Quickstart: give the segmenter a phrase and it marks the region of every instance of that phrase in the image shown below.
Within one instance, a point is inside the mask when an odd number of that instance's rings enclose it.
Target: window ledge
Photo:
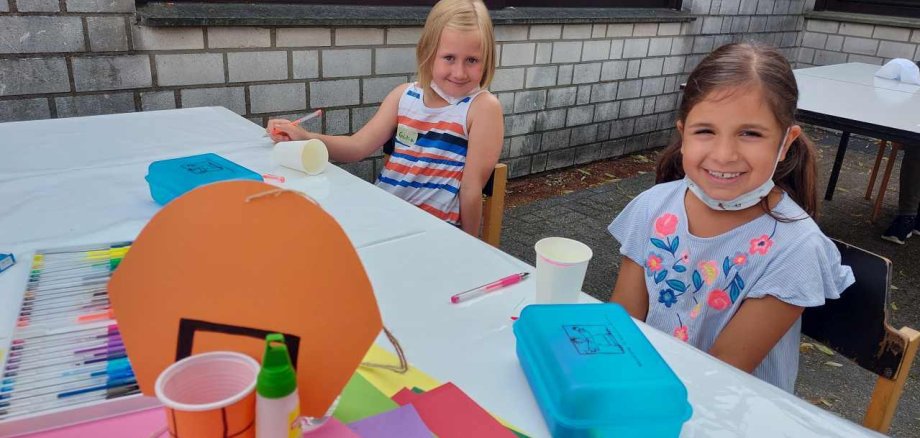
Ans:
[[[805,13],[805,18],[810,19],[858,23],[920,29],[920,18],[887,16],[867,14],[827,11],[813,11]]]
[[[137,5],[137,20],[140,25],[155,27],[201,26],[422,26],[431,7],[421,6],[372,6],[247,3],[229,3],[151,2]],[[507,8],[490,12],[494,24],[541,24],[586,23],[687,22],[696,18],[686,12],[665,9],[633,8]]]

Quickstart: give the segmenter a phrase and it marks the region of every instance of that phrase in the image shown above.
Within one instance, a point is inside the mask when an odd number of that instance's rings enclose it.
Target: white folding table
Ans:
[[[908,147],[916,147],[920,142],[920,96],[917,92],[920,86],[874,77],[880,66],[861,63],[848,63],[794,70],[799,92],[797,120],[811,124],[843,131],[840,140],[825,195],[825,200],[831,200],[846,150],[850,134],[854,133],[885,140],[899,142]]]
[[[31,252],[38,249],[92,243],[132,240],[159,207],[151,200],[144,177],[147,165],[154,160],[213,151],[258,172],[285,175],[285,187],[308,193],[339,222],[352,241],[372,283],[384,323],[397,335],[413,365],[440,380],[454,382],[485,408],[534,437],[548,436],[545,424],[516,357],[511,317],[534,300],[534,280],[529,280],[488,296],[458,305],[448,303],[452,294],[532,267],[484,243],[332,165],[320,176],[308,176],[273,166],[269,159],[271,144],[259,127],[224,108],[200,108],[154,112],[0,124],[0,245],[0,252],[14,252],[22,262],[0,276],[0,349],[7,349],[27,277]],[[805,402],[640,322],[641,329],[686,385],[694,413],[681,432],[685,437],[871,436],[875,433]],[[0,422],[0,436],[122,413],[152,401],[132,395],[134,402],[117,399],[91,408],[59,410],[16,421]],[[132,431],[143,437],[151,431]],[[584,303],[596,300],[583,294]]]

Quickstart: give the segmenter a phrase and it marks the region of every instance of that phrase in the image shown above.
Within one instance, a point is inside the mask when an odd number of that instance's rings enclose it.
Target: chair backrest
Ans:
[[[495,172],[493,171],[483,188],[483,195],[489,197],[493,196],[494,187],[495,183]],[[395,131],[393,136],[392,134],[387,142],[382,145],[383,153],[388,157],[394,153],[395,147]]]
[[[887,324],[888,292],[890,283],[891,263],[888,259],[840,241],[834,240],[842,259],[842,264],[851,267],[856,282],[845,290],[837,300],[828,300],[823,306],[807,308],[802,315],[802,332],[815,340],[824,344],[873,373],[890,379],[897,374],[905,347],[899,336],[890,336],[889,331],[898,332]]]
[[[863,420],[864,426],[882,433],[887,432],[893,419],[912,364],[920,345],[920,332],[908,327],[896,330],[887,323],[888,296],[892,263],[885,258],[840,241],[834,240],[842,259],[842,264],[851,267],[856,282],[845,290],[839,299],[827,301],[823,306],[805,309],[802,318],[802,332],[829,347],[879,376],[877,380]]]

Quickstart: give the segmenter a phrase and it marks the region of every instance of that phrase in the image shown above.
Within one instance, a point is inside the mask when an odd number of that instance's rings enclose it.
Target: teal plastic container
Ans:
[[[692,409],[687,400],[686,388],[649,342],[623,308],[616,304],[573,304],[569,305],[531,305],[524,308],[513,328],[517,343],[517,355],[552,436],[557,438],[644,437],[678,437],[684,422],[692,416]]]
[[[148,173],[145,178],[148,183],[151,195],[155,202],[161,205],[165,205],[173,199],[197,187],[214,182],[234,180],[248,180],[263,181],[262,176],[242,166],[213,153],[204,154],[152,162],[148,168]]]

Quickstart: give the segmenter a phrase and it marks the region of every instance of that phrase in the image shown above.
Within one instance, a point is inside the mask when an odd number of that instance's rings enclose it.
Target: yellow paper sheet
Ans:
[[[414,387],[429,391],[441,385],[437,380],[416,368],[410,362],[408,371],[403,374],[384,369],[362,366],[358,368],[359,374],[383,393],[390,397],[406,387],[410,389]],[[382,364],[399,364],[399,358],[394,354],[374,343],[362,361]],[[527,435],[506,421],[490,412],[490,414],[504,426],[522,435]]]
[[[407,372],[403,374],[384,369],[361,366],[358,371],[365,379],[390,398],[401,389],[417,387],[427,391],[439,387],[441,383],[410,364]],[[399,360],[397,356],[374,343],[362,361],[383,364],[398,364]]]

